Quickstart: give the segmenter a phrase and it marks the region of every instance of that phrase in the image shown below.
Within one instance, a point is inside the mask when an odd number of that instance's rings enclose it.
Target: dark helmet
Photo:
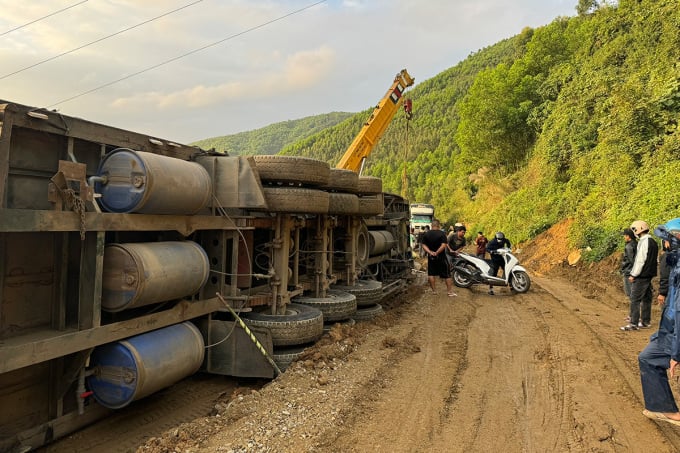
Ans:
[[[501,240],[505,239],[505,237],[504,233],[499,231],[495,235],[496,239]]]

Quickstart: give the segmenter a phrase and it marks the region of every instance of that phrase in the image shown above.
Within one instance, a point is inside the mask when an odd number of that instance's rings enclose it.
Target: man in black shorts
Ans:
[[[422,242],[422,246],[428,258],[428,280],[433,293],[436,293],[436,282],[435,277],[438,276],[445,280],[448,296],[452,297],[456,296],[452,288],[452,279],[450,275],[448,263],[445,252],[447,245],[447,236],[441,229],[440,221],[435,218],[432,222],[432,229],[423,235]]]

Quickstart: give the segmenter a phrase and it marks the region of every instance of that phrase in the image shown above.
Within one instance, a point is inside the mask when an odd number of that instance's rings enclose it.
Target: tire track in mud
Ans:
[[[641,415],[644,404],[641,389],[637,359],[637,354],[646,345],[649,334],[653,333],[654,329],[631,334],[620,332],[616,325],[620,312],[604,304],[595,304],[580,295],[563,291],[563,285],[556,279],[535,278],[541,289],[547,293],[572,315],[593,338],[601,352],[609,359],[606,367],[612,367],[625,387],[625,396],[635,401],[634,409],[630,413],[631,418],[638,419],[639,423],[660,433],[666,442],[672,446],[672,451],[680,451],[680,431],[670,425],[650,423]],[[637,440],[628,435],[628,430],[618,430],[611,426],[612,437],[616,434],[625,437],[627,441],[635,445]],[[601,317],[605,319],[600,323],[588,322],[588,318]],[[641,338],[636,334],[643,334]],[[676,385],[675,392],[679,390]]]
[[[376,370],[371,381],[363,384],[363,391],[354,397],[355,404],[349,410],[342,413],[343,427],[333,433],[327,433],[325,442],[316,446],[315,451],[352,452],[358,451],[425,452],[433,451],[429,446],[439,437],[442,425],[447,423],[450,407],[455,400],[459,387],[458,378],[465,367],[466,326],[474,317],[475,307],[457,298],[453,299],[434,295],[426,295],[417,300],[409,311],[401,315],[398,324],[390,327],[389,335],[399,345],[409,344],[413,347],[396,349]]]

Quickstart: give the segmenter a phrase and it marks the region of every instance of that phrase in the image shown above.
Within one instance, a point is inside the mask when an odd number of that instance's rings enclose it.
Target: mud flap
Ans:
[[[205,357],[201,370],[208,373],[239,377],[273,378],[275,374],[274,369],[241,327],[234,321],[226,321],[202,319],[195,322],[202,334],[206,345]],[[273,353],[272,337],[268,329],[253,327],[249,327],[253,333],[271,357]]]

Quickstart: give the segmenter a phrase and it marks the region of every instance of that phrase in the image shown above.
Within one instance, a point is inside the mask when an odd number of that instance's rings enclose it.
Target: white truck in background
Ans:
[[[434,217],[434,205],[423,203],[412,203],[410,206],[410,217],[411,239],[411,247],[414,251],[418,245],[416,239],[418,235],[424,231],[426,226],[431,228]]]

